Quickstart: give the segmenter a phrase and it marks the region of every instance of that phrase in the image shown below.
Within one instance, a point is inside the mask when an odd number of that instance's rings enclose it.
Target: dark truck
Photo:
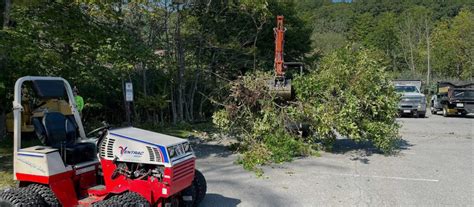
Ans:
[[[465,116],[470,113],[474,113],[474,83],[466,83],[457,85],[451,82],[438,82],[436,92],[431,99],[431,113],[436,115],[438,111],[442,111],[444,116],[458,115]]]

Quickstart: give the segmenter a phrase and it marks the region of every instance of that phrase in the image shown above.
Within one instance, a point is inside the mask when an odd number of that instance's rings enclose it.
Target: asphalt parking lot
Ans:
[[[201,206],[390,206],[474,206],[474,199],[474,117],[464,118],[431,115],[427,118],[400,118],[402,142],[402,148],[398,154],[393,156],[385,156],[359,146],[345,140],[338,140],[337,153],[323,153],[321,157],[302,158],[289,163],[264,167],[265,174],[263,178],[257,178],[254,173],[243,170],[241,166],[233,164],[237,157],[218,144],[201,144],[196,150],[199,157],[197,166],[204,174],[208,183],[208,193]]]

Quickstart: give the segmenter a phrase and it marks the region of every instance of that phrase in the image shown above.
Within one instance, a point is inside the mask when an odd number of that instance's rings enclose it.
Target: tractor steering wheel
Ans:
[[[91,137],[90,136],[97,133],[96,138],[97,138],[101,137],[103,133],[98,133],[99,132],[101,132],[110,128],[110,126],[107,122],[103,121],[102,124],[104,125],[91,131],[87,134],[87,137]]]

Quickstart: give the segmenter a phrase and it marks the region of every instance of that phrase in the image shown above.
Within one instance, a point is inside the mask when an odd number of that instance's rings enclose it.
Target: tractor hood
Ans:
[[[175,137],[150,131],[132,127],[126,127],[117,129],[109,130],[107,136],[100,142],[100,157],[109,160],[114,160],[128,162],[143,163],[164,165],[168,167],[190,159],[194,159],[195,157],[189,142],[188,140]]]
[[[112,135],[117,136],[134,140],[134,139],[139,142],[152,144],[153,145],[158,145],[166,147],[182,143],[187,142],[187,140],[159,133],[154,132],[133,127],[127,127],[125,128],[113,129],[108,132]]]

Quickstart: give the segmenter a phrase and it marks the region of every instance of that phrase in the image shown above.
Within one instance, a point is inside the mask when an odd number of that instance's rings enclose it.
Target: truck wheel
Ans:
[[[418,118],[425,118],[426,116],[426,112],[424,113],[420,113],[418,114]]]
[[[36,184],[31,184],[26,187],[29,191],[38,195],[42,198],[49,207],[57,207],[61,206],[59,201],[56,197],[55,195],[49,187],[44,185]]]
[[[1,192],[0,193],[0,206],[5,207],[24,207],[28,206],[45,207],[47,206],[39,195],[30,192],[25,188],[18,188],[16,189],[11,189]]]
[[[448,117],[449,116],[447,107],[443,107],[443,115],[444,117]]]
[[[124,206],[131,207],[149,207],[151,206],[149,202],[143,197],[137,193],[133,192],[127,192],[118,195],[114,195],[107,199],[102,201],[97,202],[92,205],[95,207],[120,207]]]
[[[199,205],[205,197],[207,189],[207,185],[206,180],[204,176],[200,171],[196,169],[195,172],[194,181],[193,179],[193,184],[195,188],[196,192],[195,206]]]

